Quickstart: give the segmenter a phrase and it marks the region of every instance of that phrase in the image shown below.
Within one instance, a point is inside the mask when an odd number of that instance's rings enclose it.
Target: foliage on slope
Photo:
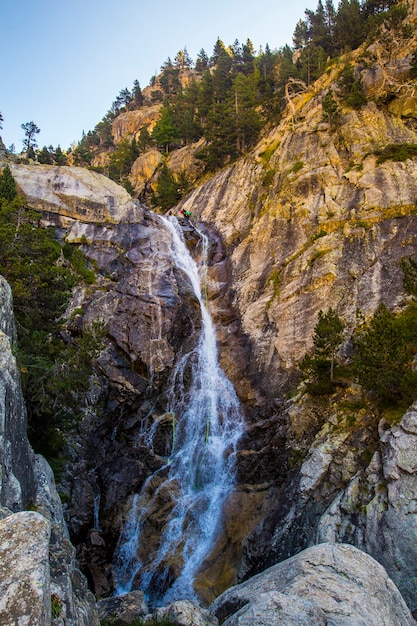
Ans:
[[[66,244],[64,252],[61,243],[57,240],[53,229],[39,228],[40,214],[26,207],[23,199],[19,197],[10,169],[6,166],[0,176],[0,274],[4,276],[12,288],[14,310],[18,333],[18,351],[17,356],[22,375],[22,382],[28,410],[30,440],[36,451],[42,453],[53,463],[62,446],[65,431],[73,427],[79,410],[77,406],[77,394],[88,389],[91,372],[92,360],[99,352],[103,336],[102,326],[98,324],[83,330],[69,342],[64,341],[61,331],[60,319],[76,282],[83,280],[92,281],[93,272],[87,268],[81,251]]]
[[[162,65],[160,75],[152,77],[150,85],[143,92],[136,80],[131,91],[123,88],[111,108],[95,128],[83,137],[71,155],[76,164],[90,165],[96,155],[104,150],[110,154],[108,164],[100,170],[131,190],[127,177],[134,160],[151,148],[167,153],[202,139],[204,143],[196,155],[202,162],[207,175],[246,153],[254,146],[263,130],[278,123],[285,108],[296,94],[313,84],[340,55],[356,48],[366,41],[370,42],[388,29],[399,29],[404,37],[411,37],[412,27],[406,22],[407,14],[406,6],[396,0],[341,1],[336,9],[332,0],[319,0],[316,11],[305,10],[305,20],[299,20],[294,30],[293,45],[271,50],[268,44],[256,53],[250,40],[243,44],[237,41],[227,47],[219,37],[210,57],[202,49],[193,63],[186,49],[179,51],[172,62],[170,58]],[[146,126],[142,130],[140,140],[126,138],[116,145],[112,132],[112,124],[120,114],[152,106],[159,101],[162,105],[159,120],[150,132]],[[352,67],[340,75],[339,96],[347,106],[358,108],[366,103],[360,79]],[[331,121],[336,118],[337,104],[329,94],[324,104],[324,112]],[[178,188],[178,180],[173,180],[172,187]],[[150,197],[151,201],[158,205],[158,198]],[[189,189],[179,191],[180,198]]]

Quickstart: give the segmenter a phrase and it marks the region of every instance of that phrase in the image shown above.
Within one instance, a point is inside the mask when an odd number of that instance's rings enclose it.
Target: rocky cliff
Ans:
[[[69,540],[67,528],[63,516],[61,503],[55,487],[52,471],[44,459],[33,453],[28,441],[26,431],[27,425],[25,404],[20,384],[20,376],[12,350],[15,342],[15,331],[10,288],[4,279],[0,276],[0,422],[1,426],[0,437],[0,549],[2,566],[0,578],[0,623],[26,623],[48,625],[88,626],[99,624],[93,595],[88,590],[85,578],[79,570],[75,560],[75,551]]]
[[[206,604],[230,585],[321,541],[349,542],[370,553],[384,565],[415,612],[414,562],[415,558],[414,469],[415,405],[396,426],[384,420],[372,404],[363,403],[363,391],[349,381],[326,403],[317,403],[300,389],[290,400],[284,394],[298,383],[298,363],[310,348],[319,311],[332,307],[347,323],[342,354],[348,359],[358,308],[368,319],[382,301],[390,310],[400,310],[406,303],[399,261],[415,254],[417,239],[416,193],[417,161],[407,146],[417,145],[417,107],[409,74],[414,38],[399,42],[391,41],[383,48],[379,42],[348,55],[342,62],[332,64],[319,81],[292,99],[279,125],[269,130],[252,152],[193,191],[178,207],[192,211],[192,222],[180,218],[189,246],[200,255],[195,223],[208,234],[210,245],[207,296],[216,327],[222,365],[234,383],[245,410],[247,428],[240,442],[237,471],[238,483],[226,504],[224,530],[203,567],[196,587]],[[96,595],[107,595],[113,588],[111,560],[133,498],[151,473],[160,467],[171,446],[171,422],[164,413],[164,393],[179,354],[193,343],[193,330],[199,323],[191,287],[172,261],[163,221],[106,178],[82,169],[14,166],[11,171],[30,205],[42,212],[41,224],[54,226],[59,237],[81,248],[96,272],[96,284],[76,287],[66,314],[66,331],[71,335],[98,319],[105,323],[106,339],[81,410],[83,416],[66,452],[68,463],[62,489],[67,498],[66,515],[81,565]],[[348,108],[339,94],[339,121],[325,119],[322,102],[330,88],[338,95],[338,78],[344,63],[352,67],[360,78],[369,103],[357,109]],[[401,160],[378,158],[390,143],[403,148]],[[154,172],[137,163],[137,179],[145,185]],[[155,510],[155,525],[162,524]]]
[[[162,219],[131,200],[124,191],[105,180],[79,168],[15,167],[12,172],[31,205],[42,210],[42,224],[55,226],[58,235],[80,246],[96,271],[96,284],[76,288],[66,314],[67,332],[74,333],[97,318],[105,322],[107,337],[82,409],[83,417],[66,451],[68,468],[61,488],[67,499],[66,516],[79,559],[97,596],[108,594],[113,586],[110,562],[133,495],[161,464],[171,445],[171,424],[163,414],[163,395],[177,355],[194,339],[191,330],[199,323],[191,287],[173,263]],[[375,496],[383,497],[386,471],[379,450],[390,431],[382,426],[378,435],[378,417],[365,411],[358,415],[353,428],[349,411],[320,412],[301,395],[285,402],[281,392],[289,375],[279,359],[273,382],[276,396],[261,379],[266,365],[272,373],[273,360],[264,366],[256,343],[248,332],[243,332],[238,316],[240,287],[235,278],[234,253],[239,247],[226,235],[220,236],[215,224],[206,227],[210,240],[210,263],[207,294],[217,328],[223,364],[231,376],[246,407],[247,429],[241,441],[238,464],[238,485],[226,504],[224,532],[204,567],[196,586],[206,603],[230,585],[320,540],[350,541],[381,559],[387,540],[387,526],[396,518],[404,535],[403,513],[376,517],[374,513],[399,507],[396,494],[401,490],[397,483],[392,500],[374,501]],[[413,608],[413,584],[402,553],[392,543],[396,564],[389,557],[384,563]],[[403,224],[413,241],[413,215],[393,218],[397,227],[390,248],[391,268],[403,253]],[[291,471],[291,447],[311,441],[317,436],[300,469]],[[375,287],[391,306],[400,303],[403,295],[401,284],[393,284],[391,291],[375,282]],[[221,181],[239,174],[236,166],[199,190],[207,199]],[[368,510],[377,533],[368,532],[374,543],[363,539],[368,517],[358,521],[357,509]],[[184,232],[198,256],[198,241],[193,225],[183,219]],[[359,390],[353,388],[343,392],[353,407]],[[409,525],[406,554],[412,554],[413,524]],[[367,495],[351,497],[359,481]],[[369,449],[377,450],[371,463],[363,462]],[[242,162],[241,186],[246,179],[248,161]],[[313,292],[318,299],[316,307],[325,306],[322,292]],[[356,301],[364,307],[369,304],[369,289],[365,299]],[[338,268],[344,277],[345,269],[332,264],[333,272]],[[147,435],[150,426],[155,435],[151,441]],[[233,187],[225,187],[223,195],[233,192]],[[242,201],[234,187],[235,203]],[[395,480],[400,469],[389,471]],[[265,230],[261,234],[272,239],[272,234]],[[407,425],[407,438],[414,431]],[[374,232],[374,246],[380,245]]]
[[[312,544],[325,540],[348,541],[373,555],[385,565],[415,612],[412,566],[407,559],[415,560],[413,506],[400,492],[409,493],[408,481],[414,484],[411,451],[413,408],[396,428],[383,420],[378,412],[362,406],[363,392],[353,385],[333,397],[326,409],[302,394],[280,406],[268,403],[294,384],[293,376],[302,358],[310,348],[319,311],[332,307],[348,324],[343,354],[349,355],[349,337],[356,324],[357,309],[368,319],[381,302],[394,311],[406,304],[399,259],[416,253],[416,159],[406,154],[398,160],[377,158],[387,145],[405,146],[416,145],[416,104],[412,97],[414,82],[409,79],[410,54],[416,44],[411,40],[373,44],[348,56],[344,62],[354,67],[368,97],[368,104],[356,110],[348,109],[339,98],[340,116],[338,123],[326,121],[321,103],[331,87],[337,95],[340,66],[334,65],[315,85],[293,99],[279,126],[271,130],[250,155],[191,193],[181,205],[218,232],[229,260],[232,302],[252,357],[249,363],[229,366],[226,354],[222,362],[234,381],[238,370],[244,370],[258,393],[251,415],[259,416],[242,441],[241,478],[255,492],[265,488],[262,523],[245,539],[239,576],[241,580]]]

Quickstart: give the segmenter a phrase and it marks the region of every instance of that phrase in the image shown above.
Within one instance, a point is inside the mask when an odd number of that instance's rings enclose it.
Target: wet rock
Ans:
[[[354,626],[374,624],[389,626],[415,626],[415,622],[400,593],[381,565],[368,555],[349,545],[322,544],[310,548],[272,567],[251,579],[226,591],[209,608],[225,626],[245,626],[258,625],[279,626],[301,624],[337,624],[341,626]]]

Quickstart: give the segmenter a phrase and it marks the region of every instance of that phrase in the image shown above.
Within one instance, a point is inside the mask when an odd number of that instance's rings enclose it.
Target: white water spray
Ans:
[[[133,500],[130,517],[125,525],[116,554],[115,570],[118,594],[129,591],[136,580],[135,587],[142,588],[153,603],[162,604],[179,599],[196,599],[193,583],[196,575],[214,544],[220,530],[224,503],[234,484],[234,462],[236,445],[243,429],[243,421],[237,396],[232,385],[219,367],[215,333],[206,302],[206,260],[207,238],[200,232],[203,244],[203,259],[200,269],[191,256],[183,239],[181,229],[175,218],[162,218],[172,237],[171,251],[177,267],[187,275],[200,306],[202,322],[200,335],[196,348],[179,359],[174,370],[167,401],[167,412],[171,412],[176,424],[173,434],[173,448],[166,466],[148,479],[140,495]],[[171,502],[161,531],[158,551],[149,558],[139,558],[141,542],[146,542],[146,525],[149,512],[164,503],[164,498]],[[199,284],[203,278],[203,291]],[[142,554],[147,552],[144,544]]]

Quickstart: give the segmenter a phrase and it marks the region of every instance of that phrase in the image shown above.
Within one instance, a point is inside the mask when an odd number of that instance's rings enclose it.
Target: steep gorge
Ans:
[[[359,408],[363,391],[353,384],[338,389],[327,405],[320,405],[301,391],[291,398],[285,394],[297,386],[299,362],[311,346],[318,312],[332,307],[348,324],[342,352],[348,359],[357,308],[369,319],[382,301],[392,310],[399,310],[407,304],[399,261],[417,253],[417,159],[378,162],[378,153],[388,144],[417,144],[417,105],[406,92],[412,41],[390,57],[391,76],[403,81],[403,87],[392,92],[389,106],[374,101],[382,71],[374,49],[369,50],[374,66],[360,66],[360,53],[352,53],[349,62],[357,62],[369,100],[359,111],[343,107],[340,124],[323,121],[322,100],[341,69],[334,65],[315,85],[296,97],[279,125],[268,132],[252,152],[193,191],[178,207],[192,211],[192,221],[179,219],[193,256],[199,257],[201,244],[192,222],[199,224],[209,238],[208,303],[216,327],[221,365],[232,381],[244,407],[246,424],[237,455],[237,483],[225,505],[223,531],[195,582],[201,600],[207,604],[228,587],[316,543],[331,541],[352,543],[372,555],[384,565],[412,609],[416,612],[414,572],[416,521],[414,492],[416,464],[414,456],[416,407],[412,406],[397,426],[390,424],[368,406]],[[96,284],[76,288],[66,314],[66,331],[70,337],[95,320],[103,320],[108,334],[81,410],[83,416],[65,451],[67,466],[60,490],[67,501],[65,512],[79,561],[97,597],[111,593],[114,587],[111,561],[134,497],[151,474],[161,467],[172,443],[172,420],[166,413],[166,387],[179,353],[191,349],[200,324],[196,299],[185,276],[172,261],[162,220],[105,177],[83,169],[14,165],[12,172],[29,205],[42,212],[42,226],[53,225],[60,238],[80,246],[97,275]],[[156,433],[150,448],[145,436],[151,427]],[[157,509],[151,523],[164,524]]]

